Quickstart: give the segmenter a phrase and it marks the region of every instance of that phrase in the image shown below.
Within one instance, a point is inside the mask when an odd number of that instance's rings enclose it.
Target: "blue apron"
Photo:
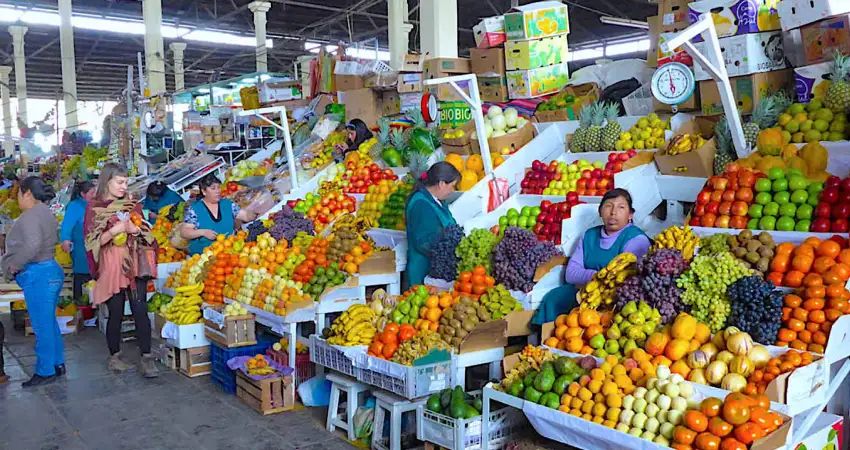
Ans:
[[[408,247],[408,262],[406,267],[409,285],[412,286],[423,283],[425,276],[430,272],[430,258],[426,255],[416,250],[411,243],[412,239],[416,239],[416,231],[419,227],[428,226],[424,224],[416,224],[408,222],[407,225]],[[438,237],[444,227],[457,224],[447,205],[443,202],[437,203],[433,197],[426,191],[417,191],[411,195],[405,210],[408,221],[411,216],[410,212],[416,207],[427,205],[427,207],[433,210],[435,216],[439,222],[440,230],[427,230],[430,232],[436,231]]]
[[[203,201],[199,200],[192,203],[190,207],[194,210],[198,218],[198,230],[210,229],[219,234],[228,235],[233,233],[235,224],[235,220],[232,209],[232,201],[228,199],[222,199],[219,203],[219,212],[220,220],[215,221]],[[204,237],[200,237],[192,240],[189,244],[189,254],[193,255],[202,253],[213,241]]]
[[[645,233],[636,226],[631,226],[623,230],[609,249],[603,249],[600,244],[603,227],[597,226],[586,231],[583,237],[583,259],[585,268],[597,271],[605,267],[617,256],[623,252],[626,244],[632,239]],[[532,323],[538,325],[554,321],[559,314],[567,314],[578,305],[577,296],[579,290],[577,286],[568,283],[553,289],[545,295],[533,318]]]

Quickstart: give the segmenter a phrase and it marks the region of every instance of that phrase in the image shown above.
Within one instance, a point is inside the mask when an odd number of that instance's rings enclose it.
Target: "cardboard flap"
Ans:
[[[783,414],[777,413],[783,418],[784,422],[782,426],[769,435],[757,440],[750,445],[750,450],[771,450],[781,448],[785,448],[791,432],[792,424],[792,418]]]
[[[509,373],[514,367],[514,366],[520,362],[520,354],[518,351],[517,353],[513,353],[505,356],[503,360],[503,369],[504,373]]]
[[[380,251],[375,253],[363,262],[359,267],[359,274],[362,275],[385,274],[392,274],[396,273],[396,255],[394,251],[390,250],[386,251]]]
[[[304,301],[294,302],[286,308],[287,314],[291,314],[293,312],[308,308],[312,308],[314,304],[313,300],[302,300]]]
[[[477,326],[463,338],[458,348],[458,353],[462,354],[495,348],[501,348],[507,345],[507,321],[502,319],[489,322],[482,323]]]
[[[533,280],[535,283],[538,282],[554,268],[560,265],[564,265],[567,261],[566,257],[562,255],[558,255],[551,258],[536,269]]]
[[[464,131],[464,136],[457,138],[449,138],[441,137],[441,140],[444,145],[459,147],[467,146],[470,143],[471,137],[476,131],[476,129],[474,121],[468,121],[459,128]]]
[[[505,320],[507,323],[507,329],[506,331],[507,337],[524,336],[528,336],[534,334],[534,332],[531,328],[531,322],[535,312],[534,310],[523,310],[519,311],[514,311],[505,316]]]

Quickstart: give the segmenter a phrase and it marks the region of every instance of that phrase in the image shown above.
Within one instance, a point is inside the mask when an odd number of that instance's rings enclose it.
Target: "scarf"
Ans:
[[[93,276],[98,273],[98,264],[102,247],[100,239],[103,234],[118,222],[118,212],[129,214],[132,213],[141,216],[142,212],[142,204],[136,201],[128,198],[111,201],[91,202],[90,207],[90,213],[86,214],[84,227],[86,231],[85,242],[85,248],[94,265],[92,272]],[[122,254],[122,272],[131,280],[136,279],[136,270],[138,262],[138,251],[143,248],[154,248],[156,241],[152,233],[150,224],[144,221],[139,225],[140,233],[136,235],[128,235],[125,250]]]

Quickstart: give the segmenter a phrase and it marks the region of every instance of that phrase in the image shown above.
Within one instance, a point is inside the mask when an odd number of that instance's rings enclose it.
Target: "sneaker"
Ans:
[[[55,366],[55,371],[57,376],[60,376],[65,375],[67,371],[66,368],[65,364],[63,364]]]
[[[27,381],[22,383],[22,387],[27,388],[35,387],[51,383],[51,382],[56,381],[57,377],[56,375],[53,375],[45,377],[37,374],[34,374],[31,379]]]
[[[154,378],[159,376],[159,371],[156,365],[156,361],[154,357],[150,354],[142,355],[141,363],[142,373],[145,378]]]
[[[113,371],[122,372],[127,371],[133,367],[123,361],[120,357],[121,353],[120,352],[110,356],[108,362],[108,366],[109,370]]]

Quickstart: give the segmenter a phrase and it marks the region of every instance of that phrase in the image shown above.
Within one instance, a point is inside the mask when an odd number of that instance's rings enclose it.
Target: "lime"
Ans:
[[[782,179],[785,177],[785,173],[783,169],[778,167],[773,167],[775,168],[770,168],[768,172],[768,178],[771,180],[775,180]]]

